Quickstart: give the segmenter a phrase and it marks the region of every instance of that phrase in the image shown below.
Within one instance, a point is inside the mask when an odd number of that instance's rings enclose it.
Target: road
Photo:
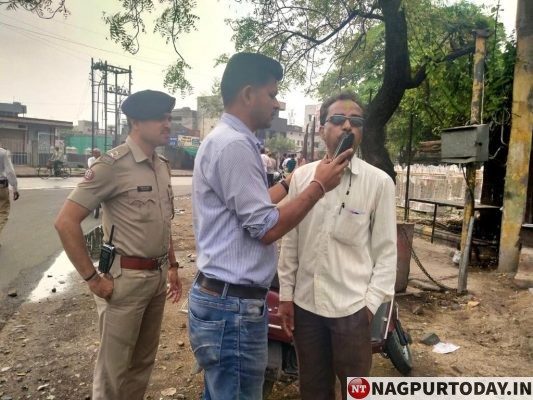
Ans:
[[[38,178],[19,178],[19,187],[20,197],[18,201],[12,203],[10,217],[0,239],[0,294],[3,300],[8,289],[12,288],[16,289],[20,297],[24,297],[35,287],[41,275],[62,250],[61,244],[53,226],[53,221],[64,201],[70,192],[82,178],[74,177],[66,179],[52,178],[45,180]],[[175,195],[185,195],[191,193],[192,177],[172,177],[172,183]],[[88,232],[96,226],[100,224],[100,220],[89,216],[82,224],[84,232]],[[0,308],[4,305],[0,300]]]

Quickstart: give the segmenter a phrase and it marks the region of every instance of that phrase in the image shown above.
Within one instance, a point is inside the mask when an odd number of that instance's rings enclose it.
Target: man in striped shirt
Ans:
[[[266,291],[275,273],[277,261],[277,250],[274,242],[298,224],[324,194],[338,185],[342,172],[348,164],[346,160],[352,153],[351,149],[335,160],[325,160],[318,165],[313,179],[298,197],[279,206],[275,205],[287,195],[290,178],[268,189],[266,175],[260,155],[260,144],[254,133],[257,129],[268,128],[279,107],[276,97],[283,70],[278,62],[261,54],[249,53],[237,53],[228,61],[221,82],[221,90],[225,111],[219,123],[201,144],[195,162],[193,178],[193,220],[198,257],[197,262],[199,272],[189,295],[189,328],[190,342],[198,363],[205,371],[205,386],[204,399],[247,399],[256,400],[262,398],[262,384],[267,361],[267,314],[265,304]]]

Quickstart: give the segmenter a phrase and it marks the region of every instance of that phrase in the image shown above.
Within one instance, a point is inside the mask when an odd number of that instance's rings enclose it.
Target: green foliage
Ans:
[[[35,14],[41,18],[46,19],[51,19],[57,14],[62,14],[66,17],[69,13],[65,4],[67,0],[0,0],[0,6],[5,5],[7,11],[14,11],[20,8]]]
[[[470,106],[472,90],[472,56],[463,56],[446,62],[447,56],[474,43],[473,29],[488,28],[491,34],[487,40],[487,56],[484,101],[484,122],[502,121],[502,113],[509,116],[515,52],[514,44],[506,41],[503,24],[496,22],[494,15],[484,15],[482,8],[464,1],[450,5],[428,0],[412,0],[404,2],[408,27],[408,43],[412,77],[419,71],[425,72],[425,78],[420,85],[406,91],[395,113],[387,124],[387,145],[390,153],[395,157],[407,146],[410,114],[414,114],[414,147],[419,140],[439,140],[441,128],[468,124],[470,119]],[[366,31],[365,46],[342,65],[336,65],[315,88],[319,97],[325,97],[343,88],[349,88],[357,92],[366,101],[370,101],[380,88],[385,60],[384,35],[385,23],[380,23]],[[340,55],[358,38],[352,38],[337,51]]]
[[[265,148],[267,148],[274,153],[281,154],[295,151],[295,145],[293,141],[279,134],[273,137],[265,139]]]
[[[182,96],[192,91],[192,87],[188,80],[185,77],[185,69],[190,69],[190,66],[182,59],[178,59],[175,63],[168,68],[165,75],[164,82],[165,87],[169,89],[172,92],[180,91]]]
[[[193,0],[158,0],[161,4],[165,5],[155,20],[154,31],[164,38],[167,44],[171,43],[175,52],[178,56],[178,60],[172,65],[167,68],[164,83],[165,87],[173,92],[180,91],[182,96],[191,92],[192,87],[185,74],[190,67],[178,50],[176,43],[180,35],[196,29],[195,25],[198,19],[192,12],[197,3]],[[157,10],[153,0],[120,0],[123,11],[110,15],[104,14],[103,18],[110,30],[110,39],[122,46],[124,50],[134,54],[140,49],[139,36],[145,32],[146,27],[144,21],[147,16]]]

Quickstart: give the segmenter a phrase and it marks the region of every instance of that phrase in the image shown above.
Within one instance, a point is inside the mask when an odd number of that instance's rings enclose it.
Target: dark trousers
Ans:
[[[370,329],[366,308],[360,310],[354,314],[340,318],[326,318],[307,311],[295,305],[294,310],[294,338],[297,352],[299,367],[299,383],[301,400],[335,400],[335,375],[339,378],[342,396],[343,400],[346,400],[346,387],[347,377],[364,377],[369,376],[372,362],[372,355]]]

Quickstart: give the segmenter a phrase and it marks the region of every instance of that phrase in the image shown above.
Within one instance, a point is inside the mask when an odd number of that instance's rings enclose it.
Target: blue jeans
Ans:
[[[257,400],[262,398],[262,389],[267,360],[267,335],[268,323],[265,300],[245,299],[221,295],[207,292],[195,282],[189,294],[189,333],[191,346],[198,363],[204,370],[204,377],[205,387],[203,400]]]

